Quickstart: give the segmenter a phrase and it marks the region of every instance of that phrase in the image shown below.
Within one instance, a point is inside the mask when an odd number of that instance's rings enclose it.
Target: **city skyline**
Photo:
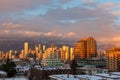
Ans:
[[[28,0],[19,0],[21,1],[16,0],[8,1],[4,0],[0,0],[0,39],[9,39],[14,38],[12,39],[26,38],[55,37],[59,37],[59,38],[63,37],[63,39],[66,38],[77,38],[77,40],[81,38],[89,36],[90,34],[91,33],[95,39],[99,42],[120,42],[120,36],[119,38],[120,29],[119,24],[120,18],[119,20],[120,14],[120,10],[119,12],[120,5],[120,1],[116,0],[34,0],[36,1]]]

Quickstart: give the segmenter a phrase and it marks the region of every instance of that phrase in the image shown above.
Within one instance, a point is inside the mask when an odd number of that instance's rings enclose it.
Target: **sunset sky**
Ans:
[[[0,0],[0,37],[1,39],[8,38],[23,38],[25,37],[32,38],[44,36],[47,37],[57,37],[76,38],[78,39],[89,36],[90,33],[95,37],[97,41],[104,42],[120,42],[120,0]]]

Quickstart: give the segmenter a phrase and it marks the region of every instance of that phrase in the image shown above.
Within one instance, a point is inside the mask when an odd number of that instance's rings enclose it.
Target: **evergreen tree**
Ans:
[[[7,73],[8,78],[9,77],[13,77],[16,73],[16,71],[15,67],[16,67],[15,63],[11,61],[8,59],[7,58],[6,64],[3,64],[2,66],[2,70],[6,71]]]
[[[70,65],[72,72],[73,75],[77,74],[76,73],[76,68],[78,65],[77,66],[77,62],[74,58],[74,61],[73,59]]]

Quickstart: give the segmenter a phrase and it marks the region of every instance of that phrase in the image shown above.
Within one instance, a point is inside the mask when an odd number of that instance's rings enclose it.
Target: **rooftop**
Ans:
[[[81,39],[82,41],[86,40],[84,41],[89,40],[96,40],[92,37],[89,37]]]
[[[62,74],[54,75],[48,76],[51,78],[57,80],[107,80],[105,79],[110,80],[116,80],[120,79],[120,75],[119,77],[120,74],[120,72],[113,72],[110,74],[103,74],[89,75],[71,75],[70,73],[68,78],[68,74]],[[115,74],[119,74],[119,75],[117,75]]]
[[[96,74],[96,76],[107,78],[114,79],[120,79],[120,76],[111,74],[112,73],[108,74],[103,74],[105,73],[101,74]]]
[[[80,78],[84,79],[95,80],[99,80],[104,78],[92,75],[76,75],[77,78],[82,79]]]
[[[69,75],[69,77],[67,77],[67,74],[60,74],[56,75],[52,75],[48,77],[58,80],[79,80],[79,79],[74,77],[74,75]]]
[[[1,78],[0,80],[29,80],[27,78],[21,77],[19,78]]]
[[[111,72],[112,75],[116,75],[120,76],[120,72]]]
[[[4,71],[0,71],[0,74],[8,74]]]

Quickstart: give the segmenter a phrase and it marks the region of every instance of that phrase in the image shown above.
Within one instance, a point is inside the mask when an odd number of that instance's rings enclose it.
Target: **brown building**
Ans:
[[[77,42],[74,47],[74,54],[77,59],[89,59],[96,56],[97,52],[97,46],[96,41],[93,37],[90,37],[83,39]]]
[[[114,49],[106,50],[107,62],[107,67],[109,71],[120,71],[120,49],[116,48],[112,48]]]

